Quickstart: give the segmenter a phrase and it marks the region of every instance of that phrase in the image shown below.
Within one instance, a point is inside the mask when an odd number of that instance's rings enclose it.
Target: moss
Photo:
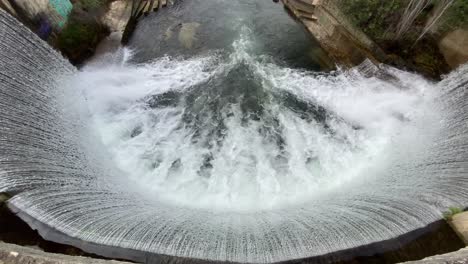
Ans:
[[[456,207],[450,207],[448,211],[444,212],[443,215],[444,219],[449,220],[451,220],[453,217],[455,215],[463,212],[463,209]]]

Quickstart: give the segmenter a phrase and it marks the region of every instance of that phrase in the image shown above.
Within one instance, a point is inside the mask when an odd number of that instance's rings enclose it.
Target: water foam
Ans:
[[[0,35],[5,36],[0,45],[0,103],[1,167],[0,190],[15,193],[9,204],[40,222],[71,237],[92,243],[164,255],[207,260],[249,263],[266,263],[311,257],[394,238],[440,219],[440,211],[450,206],[467,204],[468,140],[467,101],[468,66],[463,66],[436,85],[414,75],[383,66],[364,65],[355,69],[326,74],[286,68],[268,58],[252,56],[242,46],[249,42],[243,37],[230,56],[214,55],[186,60],[164,58],[150,63],[137,65],[119,63],[105,67],[89,68],[77,73],[45,44],[6,14],[0,10]]]
[[[253,45],[252,37],[248,29],[244,28],[241,38],[233,44],[233,51],[224,62],[216,55],[185,60],[177,60],[166,57],[146,64],[131,65],[122,60],[103,66],[90,66],[75,77],[73,89],[85,90],[96,129],[113,156],[116,165],[134,182],[157,199],[176,206],[214,210],[250,211],[280,208],[301,203],[365,175],[372,164],[382,159],[392,146],[392,139],[406,127],[412,125],[411,119],[417,119],[426,100],[425,91],[434,85],[417,76],[400,72],[400,78],[393,77],[397,70],[387,68],[391,81],[375,77],[367,78],[359,71],[321,75],[317,73],[282,67],[265,58],[259,60],[249,53]],[[241,89],[256,90],[255,97],[246,99],[245,90],[235,95],[239,97],[218,109],[220,116],[213,116],[212,109],[206,106],[223,99],[224,91],[213,79],[225,78],[240,68],[253,72],[251,83],[241,83]],[[194,92],[194,101],[201,100],[203,105],[194,107],[197,113],[189,113],[187,100]],[[247,112],[242,109],[246,101],[263,109],[260,115],[250,108]],[[194,127],[190,121],[199,112],[205,113]],[[236,78],[249,78],[244,74]],[[377,71],[377,66],[367,65]],[[216,130],[211,128],[215,122]],[[316,116],[309,116],[312,111]]]

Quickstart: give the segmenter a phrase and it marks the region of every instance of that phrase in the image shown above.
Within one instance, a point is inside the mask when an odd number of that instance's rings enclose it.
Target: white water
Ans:
[[[393,146],[391,141],[402,132],[407,132],[426,106],[427,97],[425,91],[434,85],[417,76],[389,69],[390,73],[400,74],[399,78],[390,82],[377,78],[365,78],[359,71],[320,75],[316,73],[282,67],[270,62],[258,61],[248,53],[252,45],[248,31],[244,29],[244,34],[234,44],[234,50],[225,63],[216,55],[184,60],[165,58],[140,65],[133,65],[127,62],[130,56],[119,56],[123,61],[112,61],[106,65],[102,63],[92,64],[74,77],[73,89],[84,90],[95,127],[112,156],[116,166],[120,168],[130,180],[142,188],[141,192],[173,206],[214,210],[251,211],[280,208],[302,203],[354,181],[362,180],[374,164],[383,161]],[[186,104],[180,101],[177,105],[148,107],[149,96],[162,95],[170,91],[189,93],[194,85],[210,86],[209,79],[224,76],[241,64],[252,71],[266,93],[278,93],[285,91],[302,100],[313,105],[319,104],[336,116],[328,118],[328,131],[319,121],[301,119],[300,114],[270,99],[258,98],[258,104],[262,104],[270,115],[259,120],[252,119],[243,124],[240,102],[227,106],[221,114],[224,123],[222,145],[215,147],[200,142],[213,142],[218,140],[206,132],[199,141],[193,142],[194,129],[183,122]],[[284,148],[279,148],[277,143],[260,132],[270,125],[264,120],[273,116],[280,124],[268,133],[279,133],[284,139]],[[222,93],[220,87],[215,87],[210,93],[208,101],[218,100]],[[214,120],[199,120],[202,129]],[[207,155],[211,157],[209,169],[203,167]],[[120,50],[119,53],[131,54],[130,50]],[[244,94],[236,94],[241,99]]]
[[[4,114],[0,116],[0,190],[15,193],[9,204],[40,222],[68,236],[92,243],[172,256],[219,261],[266,263],[317,256],[394,238],[441,219],[441,211],[451,206],[465,206],[468,202],[467,90],[468,66],[463,66],[436,85],[418,76],[383,66],[379,68],[366,64],[353,70],[322,74],[279,66],[267,58],[251,55],[248,33],[242,36],[228,56],[219,53],[186,60],[167,58],[140,65],[133,65],[125,59],[88,67],[78,73],[38,39],[0,11],[0,32],[6,39],[0,43],[0,108]],[[208,151],[212,158],[204,165]]]

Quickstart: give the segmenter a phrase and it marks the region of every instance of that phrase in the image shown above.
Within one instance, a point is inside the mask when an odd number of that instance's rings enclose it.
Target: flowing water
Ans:
[[[94,244],[180,258],[247,263],[268,263],[313,257],[398,237],[440,219],[442,211],[451,206],[467,206],[468,198],[467,94],[468,66],[463,66],[436,84],[417,75],[382,65],[376,66],[367,61],[355,69],[320,72],[312,56],[298,63],[297,38],[285,43],[282,35],[304,37],[303,32],[284,14],[279,5],[249,1],[215,1],[211,4],[186,0],[164,19],[155,17],[144,20],[131,48],[105,55],[77,71],[37,38],[4,13],[0,12],[0,107],[3,113],[0,118],[0,190],[15,194],[8,204],[46,236],[45,226],[74,239]],[[137,39],[150,36],[151,23],[158,24],[169,36],[139,43]],[[199,28],[198,35],[184,35],[184,27]],[[259,29],[270,20],[279,22],[276,28]],[[196,27],[188,14],[201,17]],[[276,50],[279,41],[289,49]],[[203,30],[213,33],[207,41]],[[202,29],[204,25],[216,25],[213,29]],[[164,50],[164,40],[172,45]],[[231,8],[219,8],[224,2]]]

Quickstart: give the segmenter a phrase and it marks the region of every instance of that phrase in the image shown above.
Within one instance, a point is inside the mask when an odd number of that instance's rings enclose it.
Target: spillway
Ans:
[[[468,65],[462,66],[436,83],[413,74],[382,65],[377,66],[367,62],[353,69],[325,73],[287,66],[271,57],[255,53],[255,36],[247,26],[242,27],[229,49],[212,51],[187,58],[163,57],[139,63],[132,63],[133,51],[121,48],[111,56],[77,70],[15,19],[0,10],[0,191],[13,194],[8,206],[48,239],[75,245],[89,250],[141,261],[151,256],[166,260],[175,257],[182,262],[197,261],[247,263],[270,263],[309,258],[395,238],[435,222],[448,207],[468,205]]]

